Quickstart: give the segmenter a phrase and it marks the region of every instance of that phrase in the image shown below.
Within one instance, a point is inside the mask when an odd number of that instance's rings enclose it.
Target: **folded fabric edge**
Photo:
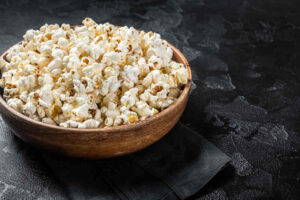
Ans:
[[[226,154],[222,151],[216,146],[198,133],[194,130],[187,126],[183,123],[180,121],[178,124],[189,130],[192,134],[205,142],[209,145],[211,145],[213,146],[220,151],[220,153],[224,155],[223,164],[218,166],[219,167],[215,168],[214,173],[213,173],[204,181],[202,186],[196,190],[192,191],[191,192],[184,195],[178,192],[177,191],[176,189],[172,189],[176,195],[182,199],[185,199],[194,195],[198,192],[209,182],[214,178],[216,174],[217,174],[224,169],[228,165],[231,160],[231,158]],[[173,187],[169,185],[169,187],[170,187],[172,188]]]

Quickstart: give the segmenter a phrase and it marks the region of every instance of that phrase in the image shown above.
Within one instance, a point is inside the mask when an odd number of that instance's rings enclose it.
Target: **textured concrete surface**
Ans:
[[[233,158],[231,164],[220,173],[202,190],[190,199],[299,199],[300,191],[300,87],[300,53],[300,2],[295,0],[285,1],[259,0],[255,1],[239,0],[201,0],[195,1],[191,0],[169,1],[160,0],[114,1],[91,1],[25,0],[17,1],[1,0],[0,5],[0,51],[2,52],[20,40],[25,31],[30,28],[37,28],[45,23],[64,23],[79,24],[85,16],[93,17],[98,22],[108,22],[118,25],[126,25],[145,30],[153,30],[180,49],[187,56],[193,71],[193,89],[187,109],[181,121],[192,128],[212,142]],[[0,199],[22,199],[21,197],[48,199],[67,199],[67,194],[41,155],[11,135],[6,126],[2,121],[0,139]],[[20,185],[18,176],[28,177],[28,182],[34,184]]]

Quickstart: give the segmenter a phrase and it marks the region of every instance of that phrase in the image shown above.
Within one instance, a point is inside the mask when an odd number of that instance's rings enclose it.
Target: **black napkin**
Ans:
[[[84,160],[65,158],[47,154],[44,154],[44,158],[53,171],[67,188],[69,197],[73,199],[128,199],[133,200],[184,199],[196,193],[230,161],[230,158],[201,136],[179,122],[163,139],[151,146],[139,152],[130,155],[117,158],[102,160]]]

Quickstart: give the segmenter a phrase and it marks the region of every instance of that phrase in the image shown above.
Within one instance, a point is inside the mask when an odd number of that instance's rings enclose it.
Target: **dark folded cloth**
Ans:
[[[128,199],[133,200],[184,199],[194,194],[198,191],[224,167],[230,160],[230,158],[201,136],[185,126],[180,122],[163,139],[151,146],[139,152],[124,157],[102,160],[84,160],[65,158],[47,154],[44,154],[44,158],[61,181],[66,186],[68,195],[72,199]]]

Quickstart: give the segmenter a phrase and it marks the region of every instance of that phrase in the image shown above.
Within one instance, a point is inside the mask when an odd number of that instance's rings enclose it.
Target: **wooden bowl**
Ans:
[[[191,85],[191,71],[188,62],[181,52],[171,44],[167,44],[172,48],[174,53],[173,60],[184,64],[189,73],[189,79],[178,99],[166,109],[159,113],[151,117],[133,124],[119,126],[115,127],[88,129],[67,128],[46,124],[32,119],[20,113],[8,106],[0,94],[0,111],[3,118],[15,135],[27,142],[35,146],[46,150],[52,152],[67,156],[93,159],[114,157],[131,153],[142,149],[152,144],[160,139],[170,131],[178,121],[184,110],[189,96],[189,92]],[[5,59],[7,51],[0,56]]]

